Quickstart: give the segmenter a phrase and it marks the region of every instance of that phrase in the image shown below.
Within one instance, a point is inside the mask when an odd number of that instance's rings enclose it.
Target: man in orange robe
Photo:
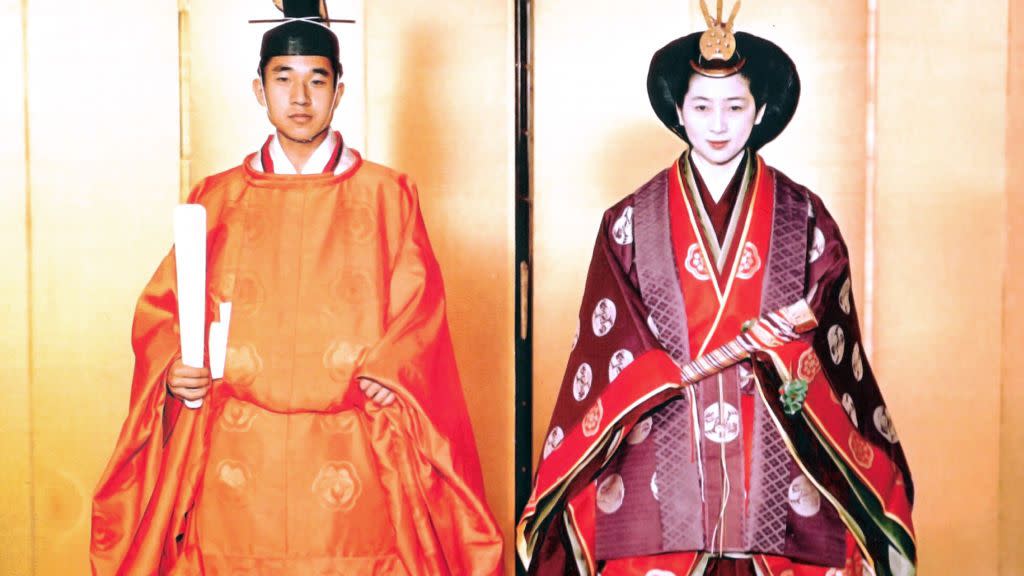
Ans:
[[[174,258],[168,255],[138,301],[133,330],[136,361],[128,417],[94,498],[91,553],[93,575],[211,574],[294,575],[361,574],[460,575],[501,573],[502,540],[485,500],[478,457],[458,377],[446,317],[442,279],[424,227],[416,187],[406,175],[362,159],[329,125],[343,90],[337,40],[315,2],[285,2],[285,22],[265,34],[255,93],[277,131],[261,149],[235,168],[201,181],[187,201],[204,205],[208,215],[208,317],[215,321],[221,303],[232,303],[225,378],[211,383],[209,369],[185,367],[180,361]],[[181,400],[203,398],[204,405],[195,410],[184,407]]]

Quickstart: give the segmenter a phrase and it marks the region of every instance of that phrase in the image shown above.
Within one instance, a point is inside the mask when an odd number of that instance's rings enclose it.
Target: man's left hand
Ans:
[[[392,391],[381,384],[372,380],[365,378],[359,378],[359,387],[368,399],[383,407],[392,404],[395,399],[395,395]]]

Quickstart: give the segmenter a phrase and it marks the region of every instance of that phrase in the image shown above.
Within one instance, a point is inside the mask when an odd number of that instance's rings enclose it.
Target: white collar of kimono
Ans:
[[[340,135],[337,131],[331,130],[328,135],[309,158],[301,171],[297,170],[288,158],[283,149],[276,132],[273,136],[269,148],[270,155],[273,162],[275,173],[286,175],[307,174],[321,174],[330,160],[336,142]],[[349,169],[356,161],[356,155],[348,146],[343,144],[342,154],[334,173],[338,175]],[[257,170],[264,171],[261,156],[258,150],[252,161],[252,167]]]
[[[698,154],[691,154],[695,166],[712,198],[716,203],[720,202],[725,192],[736,173],[738,166],[747,156],[745,150],[724,165],[713,165]],[[275,157],[275,166],[277,161]]]

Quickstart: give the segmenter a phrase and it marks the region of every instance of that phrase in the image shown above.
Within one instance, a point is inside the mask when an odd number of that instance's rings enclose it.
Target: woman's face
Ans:
[[[719,165],[726,164],[742,152],[755,125],[759,124],[764,112],[764,105],[758,110],[749,87],[749,81],[739,73],[723,78],[714,78],[695,73],[691,76],[686,94],[679,110],[681,120],[693,152],[709,163]]]

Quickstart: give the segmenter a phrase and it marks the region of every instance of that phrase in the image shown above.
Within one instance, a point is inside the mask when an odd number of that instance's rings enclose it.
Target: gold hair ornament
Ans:
[[[731,11],[728,21],[723,21],[723,0],[717,0],[716,7],[716,17],[712,18],[705,0],[700,0],[700,6],[708,28],[700,37],[700,48],[701,56],[706,60],[729,60],[735,52],[736,48],[735,38],[733,34],[733,25],[741,4],[741,0],[736,0]]]

